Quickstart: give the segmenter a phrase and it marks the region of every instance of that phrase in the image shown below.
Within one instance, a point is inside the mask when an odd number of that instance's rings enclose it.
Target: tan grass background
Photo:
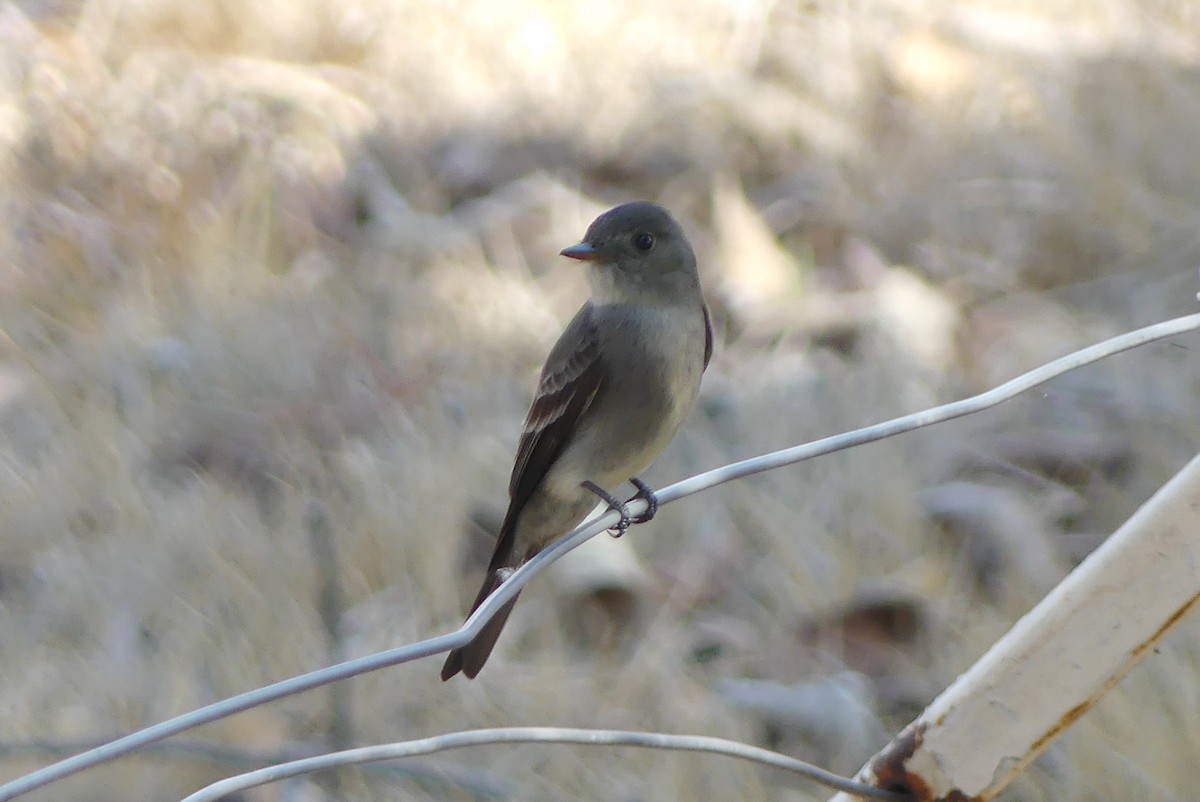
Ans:
[[[647,477],[660,485],[706,468],[973,393],[1051,357],[1141,323],[1194,311],[1200,253],[1200,7],[1181,1],[680,2],[195,0],[36,0],[0,6],[0,767],[10,777],[48,761],[50,746],[114,735],[334,660],[439,634],[458,624],[477,583],[536,371],[556,333],[586,293],[579,270],[556,257],[605,206],[639,196],[663,201],[684,221],[698,249],[721,338],[697,414]],[[1197,450],[1195,341],[1182,337],[1076,373],[991,413],[724,487],[666,508],[601,580],[548,576],[527,592],[496,656],[478,681],[439,683],[433,659],[256,710],[198,734],[246,753],[405,739],[476,726],[549,724],[647,729],[738,737],[851,772]],[[352,773],[257,791],[252,800],[390,799],[811,800],[826,792],[713,757],[517,746],[450,754],[399,773]],[[1190,620],[1006,795],[1008,800],[1192,800],[1200,787],[1200,628]],[[238,768],[231,764],[147,754],[31,794],[36,800],[171,800]]]

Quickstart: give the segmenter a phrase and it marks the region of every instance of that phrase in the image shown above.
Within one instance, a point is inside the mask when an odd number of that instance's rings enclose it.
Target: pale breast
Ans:
[[[607,374],[574,439],[566,449],[547,478],[564,491],[588,478],[603,487],[612,487],[644,470],[674,437],[695,403],[703,370],[705,335],[703,314],[699,309],[603,308],[598,309],[602,359]]]

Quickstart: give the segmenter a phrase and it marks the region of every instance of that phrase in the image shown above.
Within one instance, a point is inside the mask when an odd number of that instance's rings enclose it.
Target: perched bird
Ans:
[[[657,506],[652,491],[636,478],[670,442],[693,406],[712,351],[712,330],[700,286],[695,255],[680,226],[664,208],[649,202],[631,202],[609,210],[591,223],[582,242],[562,250],[561,255],[587,263],[591,295],[569,324],[547,357],[519,444],[509,488],[510,502],[484,582],[472,608],[472,613],[517,568],[557,538],[574,528],[597,503],[597,495],[622,513],[619,536],[631,522],[624,506],[609,493],[628,478],[647,502],[648,512],[633,522],[649,520]],[[451,651],[441,672],[443,681],[460,672],[473,679],[486,663],[516,598],[503,607],[468,645]]]

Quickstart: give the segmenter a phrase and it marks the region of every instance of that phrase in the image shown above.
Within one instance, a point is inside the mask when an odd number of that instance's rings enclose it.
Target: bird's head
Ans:
[[[589,227],[582,241],[561,251],[561,255],[588,263],[593,269],[588,272],[595,299],[602,302],[650,300],[668,296],[683,295],[684,291],[698,286],[696,259],[691,246],[679,225],[664,208],[651,202],[637,201],[618,206],[599,216]]]

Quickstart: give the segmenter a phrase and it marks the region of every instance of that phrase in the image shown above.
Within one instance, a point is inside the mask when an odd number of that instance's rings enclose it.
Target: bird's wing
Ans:
[[[704,359],[703,365],[705,370],[711,359],[713,351],[713,332],[709,310],[706,304],[702,303],[702,307],[705,329],[705,336]]]
[[[542,371],[537,392],[527,415],[510,482],[510,506],[493,561],[509,558],[516,518],[572,437],[579,423],[599,391],[604,373],[592,307],[589,302],[582,307],[553,348]],[[525,555],[514,555],[523,560]]]
[[[471,609],[475,611],[505,579],[498,569],[512,566],[528,558],[529,554],[515,554],[516,521],[525,505],[572,437],[580,420],[600,389],[603,372],[591,304],[583,306],[553,348],[543,368],[536,395],[527,416],[510,483],[510,502],[484,582]],[[462,670],[468,677],[475,677],[486,661],[515,602],[516,596],[498,611],[471,643],[450,652],[440,675],[445,680]]]

